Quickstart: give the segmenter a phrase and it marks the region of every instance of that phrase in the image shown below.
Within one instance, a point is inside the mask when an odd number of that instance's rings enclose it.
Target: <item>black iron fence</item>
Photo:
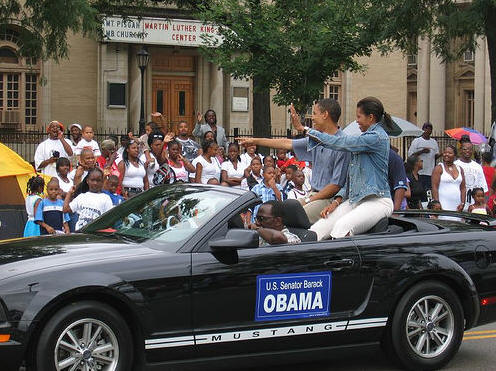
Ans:
[[[38,131],[12,132],[0,131],[0,142],[8,146],[29,162],[33,162],[37,145],[47,138],[47,134],[45,130]],[[117,144],[121,135],[128,135],[125,129],[120,130],[116,129],[108,129],[101,132],[96,133],[94,138],[99,144],[105,139],[113,139]],[[407,155],[407,151],[414,137],[402,137],[400,138],[391,138],[391,145],[397,148],[400,155],[406,160]],[[253,129],[236,128],[232,128],[226,135],[230,142],[234,141],[236,137],[253,137]],[[273,129],[271,132],[271,138],[295,138],[298,133],[289,129]],[[447,144],[456,144],[455,140],[445,135],[443,136],[432,136],[437,141],[440,149],[444,148]],[[69,138],[68,132],[65,137]]]

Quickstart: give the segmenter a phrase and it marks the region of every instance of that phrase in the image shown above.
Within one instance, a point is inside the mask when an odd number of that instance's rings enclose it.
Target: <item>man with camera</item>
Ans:
[[[34,158],[36,170],[41,172],[46,175],[54,177],[57,176],[56,167],[56,162],[58,158],[63,157],[69,158],[73,153],[70,141],[64,138],[63,133],[64,127],[59,121],[51,121],[47,129],[49,137],[37,146]]]

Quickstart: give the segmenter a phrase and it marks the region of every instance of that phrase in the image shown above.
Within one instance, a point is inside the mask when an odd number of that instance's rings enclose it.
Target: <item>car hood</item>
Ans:
[[[157,253],[157,251],[132,241],[110,236],[83,234],[70,234],[72,235],[48,236],[11,240],[0,242],[0,280],[16,275],[58,266],[64,266],[79,263],[99,261],[140,255]]]

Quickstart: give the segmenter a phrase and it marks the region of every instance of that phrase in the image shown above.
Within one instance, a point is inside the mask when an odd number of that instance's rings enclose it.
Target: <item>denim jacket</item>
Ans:
[[[350,203],[358,203],[365,197],[373,195],[383,198],[391,198],[388,180],[388,159],[390,146],[389,141],[389,137],[380,124],[374,124],[365,132],[358,136],[332,136],[312,129],[308,131],[309,141],[309,148],[317,145],[320,143],[325,147],[340,151],[351,152],[351,161],[349,167],[346,185],[336,194],[344,199],[349,199]]]

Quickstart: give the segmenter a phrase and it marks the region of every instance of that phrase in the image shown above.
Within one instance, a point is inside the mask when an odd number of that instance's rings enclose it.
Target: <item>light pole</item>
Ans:
[[[143,135],[145,126],[144,107],[144,73],[147,66],[150,58],[150,54],[142,47],[138,52],[136,56],[137,58],[137,64],[140,69],[141,73],[141,106],[140,110],[139,131],[139,135]]]

